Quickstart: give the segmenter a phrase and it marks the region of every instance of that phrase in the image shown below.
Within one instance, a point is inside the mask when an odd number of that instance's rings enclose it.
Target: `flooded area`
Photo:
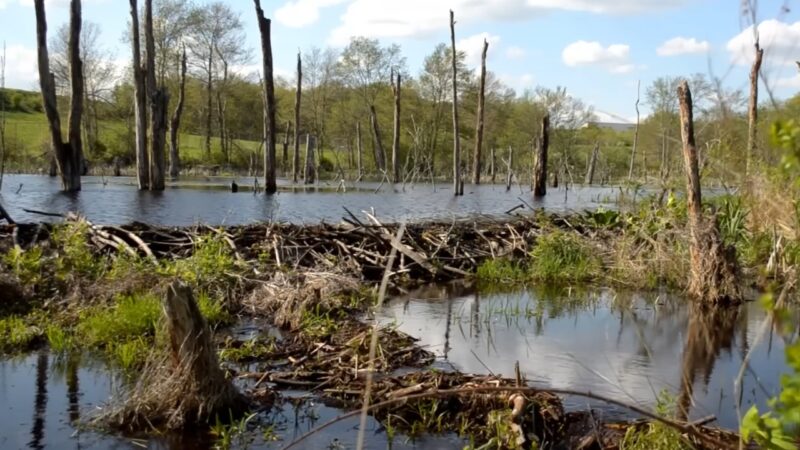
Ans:
[[[503,185],[466,186],[464,197],[454,197],[449,183],[405,185],[390,185],[368,182],[355,185],[348,183],[346,193],[336,191],[338,185],[322,183],[318,186],[294,187],[287,185],[284,179],[279,185],[279,194],[272,196],[252,193],[253,179],[237,179],[241,190],[237,193],[230,192],[230,178],[196,178],[170,184],[165,192],[138,191],[132,177],[82,177],[82,191],[75,193],[61,193],[59,178],[34,175],[5,175],[0,198],[14,220],[37,222],[57,219],[23,211],[29,209],[54,213],[79,212],[97,224],[124,224],[136,221],[165,226],[186,226],[202,222],[211,225],[234,225],[268,221],[300,223],[337,223],[347,214],[344,207],[361,217],[361,211],[374,210],[378,218],[385,221],[444,220],[460,219],[478,216],[509,217],[505,212],[514,209],[541,208],[554,212],[580,211],[614,203],[620,191],[618,187],[581,187],[553,190],[542,200],[533,200],[527,187],[515,185],[508,193]]]
[[[745,353],[753,346],[765,315],[758,302],[750,302],[737,309],[709,314],[694,310],[686,299],[668,295],[617,292],[609,289],[554,290],[534,287],[512,293],[483,293],[457,285],[427,287],[391,302],[378,316],[382,322],[396,324],[401,331],[420,338],[420,345],[435,353],[440,368],[478,374],[495,374],[514,378],[514,365],[517,360],[526,379],[535,386],[593,392],[627,403],[652,408],[659,393],[667,389],[694,419],[714,414],[720,426],[738,429],[734,384]],[[766,405],[766,399],[778,393],[780,373],[787,371],[783,352],[786,337],[771,331],[754,350],[750,366],[745,373],[742,392],[742,408],[745,412],[751,404]],[[614,416],[625,416],[627,412],[595,403],[589,404]],[[587,401],[580,398],[567,398],[566,407],[586,409]]]

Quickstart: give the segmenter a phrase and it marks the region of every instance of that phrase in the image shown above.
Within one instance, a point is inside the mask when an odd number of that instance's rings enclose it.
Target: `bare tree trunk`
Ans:
[[[205,147],[206,157],[210,157],[211,153],[212,118],[213,81],[213,60],[214,48],[209,48],[208,70],[206,84],[206,105],[205,128]]]
[[[155,73],[155,48],[153,30],[152,0],[145,0],[145,7],[146,68],[147,72],[146,76],[147,92],[150,104],[151,119],[150,131],[151,135],[150,162],[150,190],[165,190],[165,150],[167,126],[167,110],[169,99],[169,95],[165,87],[157,85]]]
[[[381,172],[385,172],[386,168],[386,160],[385,151],[383,147],[376,111],[374,105],[370,105],[369,107],[371,127],[372,128],[375,158],[376,167]]]
[[[637,97],[635,105],[636,113],[636,124],[630,162],[629,169],[628,180],[631,181],[633,177],[633,172],[636,153],[638,143],[640,120],[640,113],[639,109],[640,97],[640,80],[637,83]]]
[[[300,133],[300,112],[302,88],[302,64],[300,51],[297,55],[297,77],[294,117],[295,117],[294,126],[294,143],[293,166],[293,182],[297,184],[300,168],[300,145],[299,141]]]
[[[305,159],[304,182],[306,184],[313,184],[315,181],[314,150],[314,143],[313,138],[310,134],[306,134],[306,150]]]
[[[584,184],[589,185],[593,184],[596,165],[598,160],[600,144],[596,143],[592,152],[590,160],[587,168],[587,172],[585,177]]]
[[[130,0],[130,10],[132,21],[131,29],[132,37],[132,64],[134,77],[135,115],[136,160],[138,185],[140,190],[147,190],[149,187],[149,156],[147,149],[147,94],[145,85],[144,72],[141,63],[140,38],[140,31],[138,15],[138,4],[137,0]]]
[[[496,161],[495,148],[493,145],[490,150],[490,159],[491,157],[490,166],[490,170],[491,182],[493,185],[496,181]]]
[[[392,183],[399,183],[399,176],[398,157],[400,141],[400,110],[401,88],[401,75],[398,73],[396,77],[396,85],[393,79],[392,83],[394,98],[394,126],[393,135],[392,158]]]
[[[362,136],[361,131],[360,122],[356,122],[356,133],[357,153],[356,157],[357,167],[357,181],[360,181],[363,175],[363,149]]]
[[[180,63],[180,76],[179,95],[178,102],[171,118],[169,131],[170,137],[170,151],[169,172],[171,177],[175,178],[179,175],[180,169],[180,161],[178,141],[179,128],[185,100],[185,87],[187,67],[187,60],[185,46],[182,52]]]
[[[488,40],[484,39],[481,61],[481,67],[479,87],[478,98],[477,122],[476,129],[475,148],[473,156],[473,184],[480,184],[481,170],[481,156],[483,140],[484,126],[484,109],[485,95],[486,73],[486,60],[488,48]]]
[[[271,19],[266,19],[259,0],[254,0],[258,19],[262,45],[265,99],[264,112],[264,138],[266,147],[264,167],[265,171],[265,194],[273,194],[277,191],[276,170],[275,138],[276,132],[275,103],[273,69],[273,59],[271,41]]]
[[[453,154],[453,188],[455,196],[463,195],[461,180],[461,162],[458,111],[457,68],[457,55],[455,43],[455,33],[454,29],[455,25],[454,12],[450,10],[451,49],[452,77],[452,89],[453,93],[452,104],[454,149]]]
[[[757,150],[758,143],[757,142],[758,102],[758,79],[763,57],[763,50],[760,46],[758,38],[756,38],[755,47],[755,59],[752,66],[750,74],[750,90],[748,116],[748,142],[746,160],[745,177],[751,174],[751,161]]]
[[[705,218],[702,209],[701,189],[697,151],[695,143],[691,92],[685,79],[678,87],[683,152],[687,185],[687,207],[689,220],[691,275],[688,292],[697,300],[714,304],[729,302],[738,302],[741,297],[736,280],[735,271],[735,249],[725,247],[720,237],[716,222]]]
[[[289,141],[289,136],[291,129],[291,121],[286,121],[286,130],[284,136],[282,151],[282,163],[284,176],[288,173],[288,165],[289,157],[288,153]]]
[[[546,195],[547,181],[547,165],[549,141],[549,113],[542,118],[541,129],[541,133],[538,139],[538,149],[534,171],[534,197],[542,197]]]
[[[508,155],[506,185],[506,192],[510,191],[513,175],[513,147],[509,146],[508,149]]]
[[[7,151],[6,142],[6,101],[4,98],[2,105],[0,105],[0,192],[2,189]],[[6,87],[5,78],[7,57],[6,56],[6,45],[4,41],[3,46],[3,52],[0,58],[0,87],[4,92]]]
[[[80,58],[81,4],[80,0],[70,0],[70,27],[68,49],[68,56],[70,73],[71,101],[68,122],[68,139],[65,143],[62,137],[60,117],[58,111],[54,76],[50,71],[47,44],[47,27],[44,0],[34,0],[37,29],[37,49],[39,76],[44,108],[48,121],[54,153],[62,181],[62,189],[68,192],[81,190],[82,153],[81,116],[83,108],[84,90],[83,64]]]

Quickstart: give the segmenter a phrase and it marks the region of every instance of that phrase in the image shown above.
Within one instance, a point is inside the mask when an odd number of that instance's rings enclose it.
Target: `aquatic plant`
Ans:
[[[45,331],[45,335],[50,348],[51,352],[59,354],[65,353],[73,348],[74,342],[72,337],[69,332],[59,325],[49,325]]]
[[[560,231],[552,231],[539,237],[534,248],[531,253],[532,260],[531,267],[531,272],[534,278],[547,281],[558,281],[562,280],[579,281],[591,279],[599,273],[600,263],[598,258],[592,254],[586,243],[578,236]]]

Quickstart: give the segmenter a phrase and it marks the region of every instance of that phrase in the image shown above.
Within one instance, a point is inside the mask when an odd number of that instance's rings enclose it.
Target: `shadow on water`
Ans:
[[[401,331],[420,338],[420,344],[438,355],[437,366],[472,373],[493,373],[513,377],[514,362],[519,361],[522,372],[536,386],[589,391],[631,404],[652,407],[659,393],[665,389],[675,396],[682,417],[694,419],[714,414],[723,427],[738,428],[733,382],[765,313],[757,303],[748,303],[737,309],[710,311],[695,307],[684,299],[663,293],[644,294],[600,288],[570,289],[535,287],[509,292],[478,290],[471,286],[426,287],[389,303],[378,316],[380,321],[397,324]],[[763,407],[768,399],[779,391],[780,374],[787,371],[783,349],[788,338],[766,339],[756,348],[744,377],[741,402],[745,412],[753,403]],[[568,408],[597,407],[610,418],[628,416],[626,411],[578,398],[566,398]]]

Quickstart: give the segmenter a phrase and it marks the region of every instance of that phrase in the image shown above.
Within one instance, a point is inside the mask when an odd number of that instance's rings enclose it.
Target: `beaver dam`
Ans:
[[[365,448],[673,448],[722,449],[739,447],[737,411],[761,406],[780,391],[779,374],[787,372],[782,349],[798,329],[774,326],[762,340],[758,329],[772,317],[755,302],[712,308],[686,300],[689,266],[684,213],[646,204],[631,214],[603,210],[568,216],[535,212],[510,219],[389,224],[370,214],[347,214],[338,225],[257,224],[248,226],[163,228],[145,225],[101,226],[71,214],[60,224],[12,224],[1,228],[0,320],[0,407],[7,418],[0,427],[2,448],[88,446],[95,448],[355,448],[363,431]],[[763,245],[759,254],[741,258],[738,270],[742,289],[752,300],[778,280],[788,287],[775,294],[781,304],[794,299],[793,277],[776,248]],[[733,384],[747,358],[738,389]],[[768,260],[777,261],[766,271],[759,265]]]

